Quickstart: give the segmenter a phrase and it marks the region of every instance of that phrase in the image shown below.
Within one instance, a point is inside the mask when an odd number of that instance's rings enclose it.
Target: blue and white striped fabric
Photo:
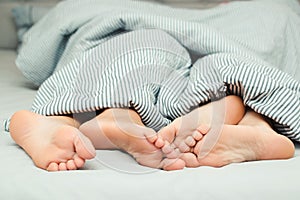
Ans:
[[[233,3],[207,10],[196,10],[176,9],[157,5],[126,0],[69,0],[61,3],[51,11],[28,32],[16,62],[22,73],[37,85],[41,85],[32,108],[33,111],[45,115],[52,115],[87,112],[109,107],[133,107],[140,114],[145,125],[158,130],[174,119],[188,112],[201,104],[223,96],[224,92],[241,96],[245,104],[257,112],[271,119],[276,130],[296,141],[300,141],[300,19],[298,2],[293,0],[281,1],[257,1]],[[195,54],[199,59],[192,63],[189,52]]]
[[[189,72],[191,61],[188,52],[174,39],[162,31],[156,30],[140,30],[119,35],[91,49],[56,73],[45,81],[40,88],[32,108],[36,112],[41,114],[52,115],[87,112],[113,107],[132,107],[138,111],[142,117],[143,121],[149,126],[158,129],[167,124],[169,120],[164,118],[157,105],[159,105],[159,94],[161,89],[173,74],[186,77]],[[182,80],[180,84],[185,84],[186,80]]]

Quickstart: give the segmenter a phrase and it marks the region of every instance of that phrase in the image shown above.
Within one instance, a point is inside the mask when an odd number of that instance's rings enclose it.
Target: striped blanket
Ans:
[[[109,107],[132,107],[139,113],[145,125],[158,130],[174,119],[187,113],[198,106],[230,94],[241,96],[245,105],[270,119],[275,130],[296,141],[300,141],[300,6],[296,0],[265,0],[246,2],[237,2],[219,6],[208,10],[177,9],[155,4],[125,0],[68,0],[59,4],[34,26],[29,31],[25,36],[23,45],[16,61],[17,65],[27,78],[40,87],[32,107],[32,111],[45,115],[52,115],[91,112]]]

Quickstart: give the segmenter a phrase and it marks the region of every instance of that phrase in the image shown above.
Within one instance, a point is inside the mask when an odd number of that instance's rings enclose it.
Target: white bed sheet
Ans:
[[[233,164],[220,168],[202,167],[169,172],[147,168],[139,165],[127,154],[117,151],[98,151],[95,159],[87,162],[82,170],[50,173],[35,167],[31,160],[22,149],[17,146],[6,132],[2,129],[0,135],[0,199],[88,199],[149,199],[153,200],[168,199],[206,199],[210,200],[239,199],[247,200],[268,199],[279,199],[300,200],[299,188],[300,176],[300,148],[297,144],[295,157],[289,160],[261,161]],[[36,92],[16,68],[14,61],[16,55],[14,51],[0,50],[0,118],[2,122],[17,110],[22,109],[29,109]]]

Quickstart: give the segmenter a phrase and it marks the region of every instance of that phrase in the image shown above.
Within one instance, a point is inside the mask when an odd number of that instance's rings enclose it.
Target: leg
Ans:
[[[293,157],[295,149],[293,143],[286,137],[278,134],[272,129],[262,116],[252,111],[248,111],[245,116],[238,125],[224,125],[217,141],[212,141],[216,144],[211,149],[207,149],[206,145],[210,140],[209,136],[213,130],[210,130],[204,138],[196,144],[194,151],[194,154],[190,153],[186,153],[182,157],[190,167],[207,166],[220,167],[235,162],[239,162],[257,160],[282,159],[287,159]]]
[[[30,156],[37,167],[50,171],[67,170],[72,170],[77,169],[83,166],[86,159],[92,159],[95,155],[95,150],[89,139],[82,134],[78,129],[79,123],[75,121],[71,118],[66,116],[44,116],[28,111],[18,111],[11,117],[10,132],[11,136],[17,144],[21,146],[27,153]]]
[[[202,133],[206,133],[208,131],[208,127],[212,126],[212,120],[216,120],[223,124],[237,124],[243,117],[245,112],[245,108],[242,101],[240,97],[234,96],[228,96],[218,101],[207,104],[196,109],[184,116],[176,119],[171,124],[164,128],[159,132],[159,136],[168,143],[163,148],[164,153],[168,154],[173,151],[174,146],[179,148],[180,152],[186,152],[190,151],[193,146],[203,137]],[[168,145],[169,143],[174,143],[173,148]],[[161,143],[157,144],[158,147]],[[174,156],[176,156],[176,152]]]
[[[163,154],[160,148],[156,147],[154,143],[157,139],[156,132],[153,130],[144,126],[138,114],[134,110],[128,109],[120,109],[114,108],[112,109],[107,109],[93,119],[81,125],[79,129],[91,140],[97,149],[119,149],[125,151],[134,157],[139,164],[154,168],[162,168],[166,170],[171,170],[182,169],[186,164],[180,159],[163,159]]]

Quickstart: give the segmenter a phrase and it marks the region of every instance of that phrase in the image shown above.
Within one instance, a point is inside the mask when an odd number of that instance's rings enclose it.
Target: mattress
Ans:
[[[273,199],[283,199],[296,200],[300,199],[299,187],[300,173],[300,146],[296,144],[295,156],[288,160],[280,160],[260,161],[231,164],[221,168],[206,167],[188,168],[177,171],[165,171],[144,167],[137,164],[133,158],[123,152],[115,150],[97,150],[97,156],[92,160],[88,161],[82,169],[75,171],[47,172],[36,167],[26,153],[14,143],[9,134],[2,129],[0,136],[0,156],[1,160],[0,171],[0,199],[104,199],[149,199],[153,200],[168,199],[198,199],[220,200],[229,199]],[[2,122],[16,111],[22,109],[29,109],[37,90],[23,77],[14,64],[16,53],[11,50],[0,50],[0,118]]]

